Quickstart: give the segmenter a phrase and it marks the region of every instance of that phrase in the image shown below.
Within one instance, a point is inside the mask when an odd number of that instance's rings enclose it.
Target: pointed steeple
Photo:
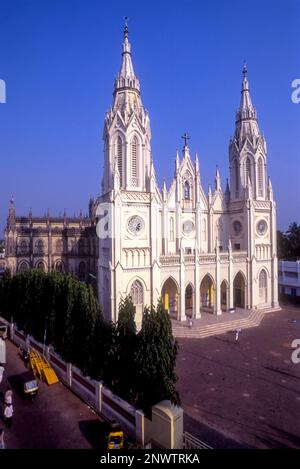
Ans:
[[[211,187],[209,184],[208,189],[208,203],[211,204],[212,200],[212,194]]]
[[[215,190],[217,191],[221,190],[221,181],[218,165],[216,167],[215,184]]]
[[[273,201],[273,190],[271,180],[269,176],[268,181],[268,199],[271,201]]]
[[[139,93],[140,91],[140,85],[139,81],[135,75],[134,72],[131,55],[131,45],[128,39],[129,32],[128,27],[127,21],[126,19],[124,29],[124,38],[122,48],[122,61],[120,69],[115,81],[115,93],[120,89],[128,88],[135,91]]]
[[[245,111],[248,110],[253,109],[253,107],[249,90],[249,85],[247,77],[247,68],[245,63],[244,62],[243,70],[243,74],[242,87],[241,96],[240,109]]]
[[[179,169],[180,165],[180,159],[178,149],[176,151],[176,156],[175,165],[176,173]]]
[[[230,191],[229,187],[228,178],[226,180],[225,198],[225,203],[228,205],[230,201]]]
[[[163,186],[163,192],[162,190],[163,199],[164,203],[167,199],[167,192],[166,183],[164,179]]]
[[[195,160],[195,170],[196,174],[199,174],[199,162],[198,153],[196,153]]]
[[[241,94],[240,106],[236,114],[236,123],[235,138],[242,139],[246,136],[252,136],[260,137],[260,132],[257,121],[257,117],[256,110],[252,103],[247,75],[247,68],[245,63],[243,69],[243,74]]]
[[[13,228],[15,226],[16,216],[15,205],[13,196],[11,196],[9,208],[9,211],[7,221],[7,225],[11,228]]]

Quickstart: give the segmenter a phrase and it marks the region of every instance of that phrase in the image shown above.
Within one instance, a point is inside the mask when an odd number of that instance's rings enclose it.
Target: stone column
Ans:
[[[195,260],[195,313],[194,315],[196,319],[201,318],[200,305],[200,268],[199,257],[199,253],[198,249],[196,249]]]
[[[233,278],[233,260],[232,255],[231,242],[228,251],[229,262],[228,265],[228,273],[229,293],[229,300],[228,302],[229,308],[233,308],[234,306],[234,297]]]
[[[216,280],[215,302],[214,307],[214,313],[218,315],[222,315],[221,307],[220,294],[221,296],[220,287],[220,258],[218,246],[218,242],[217,240],[216,247],[216,272],[215,276]]]
[[[180,297],[180,306],[179,317],[178,319],[183,322],[186,318],[185,313],[185,272],[184,257],[184,253],[182,247],[180,250],[180,293],[179,291]]]

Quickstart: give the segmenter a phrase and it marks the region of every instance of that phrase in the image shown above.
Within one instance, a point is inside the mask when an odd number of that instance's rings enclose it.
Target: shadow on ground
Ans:
[[[109,431],[109,427],[108,423],[99,421],[95,419],[93,420],[85,420],[78,423],[80,431],[93,448],[99,450],[107,450],[107,438]]]

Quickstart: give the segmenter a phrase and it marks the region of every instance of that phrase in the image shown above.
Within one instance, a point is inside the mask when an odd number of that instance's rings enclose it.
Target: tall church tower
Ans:
[[[143,106],[140,94],[140,83],[134,71],[128,34],[128,27],[125,23],[121,66],[114,83],[113,102],[105,117],[103,137],[104,143],[104,168],[102,184],[102,194],[98,201],[98,213],[100,221],[98,225],[107,226],[108,237],[99,236],[99,264],[98,268],[99,298],[105,315],[108,319],[116,322],[118,318],[118,310],[121,299],[130,293],[135,306],[137,327],[141,323],[143,308],[155,302],[160,294],[158,290],[154,293],[153,284],[158,277],[157,272],[158,267],[155,261],[159,256],[160,236],[160,228],[158,220],[161,197],[156,181],[152,159],[150,143],[151,137],[149,115]]]
[[[134,72],[131,55],[131,46],[128,39],[128,27],[125,23],[124,34],[124,39],[122,49],[122,61],[120,70],[115,80],[112,106],[106,114],[105,118],[103,138],[104,140],[104,172],[102,186],[103,192],[105,193],[114,188],[119,187],[126,190],[145,191],[149,189],[150,166],[150,141],[151,137],[149,116],[142,104],[140,93],[140,83]]]
[[[236,118],[235,133],[230,142],[229,152],[230,168],[230,180],[231,198],[234,200],[244,199],[247,190],[251,190],[253,194],[253,198],[257,200],[265,200],[267,196],[266,179],[266,143],[264,137],[260,132],[257,120],[256,110],[252,104],[249,88],[246,65],[244,64],[240,106],[236,114]]]
[[[240,105],[236,115],[235,130],[234,137],[230,139],[229,150],[230,180],[230,202],[229,206],[230,218],[230,236],[234,250],[244,250],[247,254],[247,271],[246,304],[247,308],[269,306],[278,307],[276,227],[276,205],[274,199],[270,177],[267,183],[267,152],[266,141],[258,126],[256,110],[253,105],[250,94],[246,68],[244,64]]]

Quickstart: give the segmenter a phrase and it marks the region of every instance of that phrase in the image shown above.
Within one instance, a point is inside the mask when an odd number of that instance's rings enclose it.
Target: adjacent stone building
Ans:
[[[96,277],[98,252],[98,245],[95,228],[94,200],[89,201],[89,216],[68,217],[65,212],[63,216],[55,217],[50,217],[49,213],[41,217],[34,217],[30,211],[28,216],[17,216],[13,199],[11,199],[5,234],[6,246],[6,267],[14,274],[28,269],[35,268],[47,272],[55,271],[72,273],[84,281],[90,281]]]

